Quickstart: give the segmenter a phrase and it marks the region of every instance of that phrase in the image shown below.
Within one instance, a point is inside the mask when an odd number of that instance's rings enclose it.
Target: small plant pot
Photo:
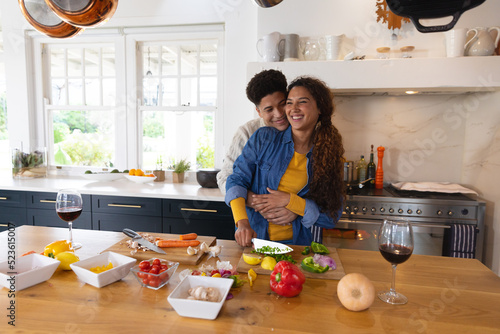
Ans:
[[[172,172],[173,183],[183,183],[184,181],[184,172],[178,173]]]
[[[154,170],[153,173],[156,177],[157,178],[153,181],[156,182],[164,182],[165,180],[165,171],[161,170]]]

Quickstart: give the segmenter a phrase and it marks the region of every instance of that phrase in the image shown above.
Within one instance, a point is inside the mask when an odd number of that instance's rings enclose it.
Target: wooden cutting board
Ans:
[[[201,252],[195,255],[188,255],[186,251],[188,247],[165,248],[161,248],[168,254],[162,254],[151,251],[138,251],[133,255],[129,252],[133,249],[129,249],[126,242],[132,238],[124,236],[124,239],[103,251],[103,252],[110,251],[127,256],[135,258],[141,261],[144,260],[148,260],[152,258],[157,258],[164,259],[186,265],[197,265],[206,255],[206,253],[201,254]],[[208,236],[198,236],[199,243],[206,242],[208,246],[212,246],[216,244],[216,237]],[[152,233],[148,232],[148,234],[165,239],[179,239],[179,235],[173,234]]]
[[[335,270],[330,270],[324,273],[313,273],[306,271],[301,268],[301,270],[307,278],[319,278],[324,279],[339,280],[346,275],[341,261],[337,252],[336,248],[332,247],[327,247],[330,252],[329,254],[326,254],[335,260],[337,267]],[[251,268],[258,274],[270,275],[272,271],[264,269],[260,265],[250,265],[243,261],[243,257],[241,257],[238,264],[237,269],[239,273],[246,272]],[[290,255],[297,263],[295,264],[300,268],[301,261],[306,257],[315,255],[312,252],[308,255],[303,255],[300,253],[304,250],[305,246],[289,245],[294,250],[286,255]],[[254,248],[245,248],[243,253],[250,253]]]

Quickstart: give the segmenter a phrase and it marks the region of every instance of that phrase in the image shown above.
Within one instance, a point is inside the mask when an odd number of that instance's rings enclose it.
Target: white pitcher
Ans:
[[[274,32],[269,34],[265,35],[257,41],[256,45],[257,51],[264,62],[278,62],[280,59],[281,53],[279,49],[278,45],[280,41],[281,37],[280,33]]]
[[[337,60],[339,56],[340,51],[340,47],[344,34],[340,34],[342,35],[327,35],[319,39],[322,44],[324,44],[326,55],[326,60]]]
[[[465,56],[489,56],[493,55],[498,44],[500,37],[500,27],[492,27],[488,28],[480,27],[475,28],[471,29],[467,32],[467,36],[471,36],[465,46]],[[497,30],[496,40],[493,38],[490,31]]]

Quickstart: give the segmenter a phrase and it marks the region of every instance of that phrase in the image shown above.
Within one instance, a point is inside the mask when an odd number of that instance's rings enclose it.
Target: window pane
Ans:
[[[217,74],[217,44],[204,44],[200,45],[200,74],[205,75],[213,75]]]
[[[156,168],[156,162],[159,156],[161,156],[164,164],[163,168],[166,169],[175,160],[186,159],[191,162],[192,169],[201,168],[214,168],[214,143],[213,114],[209,112],[182,112],[145,111],[142,115],[143,135],[143,166],[147,169],[152,169]]]
[[[100,101],[100,83],[98,79],[86,79],[85,82],[85,91],[86,105],[92,106],[96,106],[101,104]]]
[[[115,51],[114,47],[105,47],[103,48],[102,49],[102,75],[110,77],[114,77],[116,75],[115,62]]]
[[[114,113],[110,111],[53,111],[52,115],[54,142],[53,159],[56,165],[89,166],[108,166],[114,159],[114,134],[115,130],[113,125]]]
[[[63,105],[68,103],[66,103],[66,99],[67,89],[66,80],[62,79],[53,79],[51,88],[52,90],[52,99],[51,104],[56,105]]]
[[[151,76],[148,76],[144,78],[143,83],[143,85],[144,105],[149,106],[157,106],[158,104],[159,83],[158,78],[155,78]]]
[[[68,76],[73,77],[81,77],[82,75],[82,49],[70,48],[67,49],[68,65]]]
[[[99,70],[100,58],[99,49],[97,48],[89,48],[85,49],[85,75],[88,76],[99,76],[100,72]]]
[[[4,56],[2,38],[0,35],[0,170],[9,170],[11,167],[11,158],[10,153],[9,140],[7,128],[7,121],[6,88],[5,73]]]
[[[82,83],[81,79],[74,79],[72,80],[68,80],[69,96],[69,103],[67,104],[74,105],[81,105],[83,101],[82,90]]]
[[[103,87],[102,88],[103,100],[103,104],[106,106],[111,106],[116,104],[116,81],[113,77],[113,79],[103,79],[102,82]]]
[[[65,50],[61,48],[51,48],[50,53],[51,68],[50,69],[52,78],[53,77],[64,77],[65,75]]]
[[[143,56],[144,72],[144,76],[152,75],[154,76],[158,76],[159,74],[159,47],[157,46],[148,46],[144,48]]]
[[[181,105],[186,106],[197,106],[197,94],[198,90],[197,83],[198,82],[197,78],[185,78],[181,79]]]
[[[162,95],[163,99],[162,102],[162,106],[178,106],[178,86],[177,84],[178,80],[176,79],[165,79],[163,80],[162,81]]]
[[[200,78],[200,106],[216,106],[217,98],[217,77],[208,77],[206,78]]]
[[[197,74],[198,60],[198,45],[194,44],[195,45],[182,45],[181,50],[181,75],[188,75]]]
[[[170,75],[177,75],[178,71],[178,64],[177,57],[178,53],[176,47],[167,46],[163,46],[162,49],[162,74],[163,76]]]

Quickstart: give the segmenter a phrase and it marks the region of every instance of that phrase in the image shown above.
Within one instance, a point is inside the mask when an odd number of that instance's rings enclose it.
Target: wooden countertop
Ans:
[[[393,306],[376,299],[370,309],[362,312],[348,312],[339,302],[336,292],[337,280],[307,279],[301,294],[294,298],[282,298],[271,292],[267,275],[260,275],[252,288],[247,284],[233,292],[234,298],[225,303],[217,319],[213,321],[179,317],[166,300],[179,281],[176,274],[167,286],[157,291],[141,287],[131,273],[121,281],[100,289],[81,283],[73,272],[56,271],[51,280],[16,293],[16,328],[9,327],[6,309],[13,298],[8,297],[8,289],[0,289],[0,333],[15,331],[45,333],[98,333],[102,332],[141,333],[161,333],[181,331],[185,333],[261,333],[265,332],[284,333],[500,333],[500,278],[477,260],[414,255],[406,262],[398,267],[395,288],[408,297],[410,303],[400,306]],[[337,249],[346,273],[359,272],[371,279],[378,291],[390,287],[391,267],[378,252]],[[16,230],[17,254],[32,250],[41,251],[48,242],[67,238],[67,229],[29,226],[21,226]],[[74,230],[74,238],[85,246],[76,252],[82,259],[101,252],[124,237],[121,233],[85,230]],[[220,260],[230,260],[234,267],[241,255],[241,248],[234,241],[218,240],[223,249]],[[0,262],[7,259],[7,231],[0,234]],[[186,268],[181,265],[177,273]]]

